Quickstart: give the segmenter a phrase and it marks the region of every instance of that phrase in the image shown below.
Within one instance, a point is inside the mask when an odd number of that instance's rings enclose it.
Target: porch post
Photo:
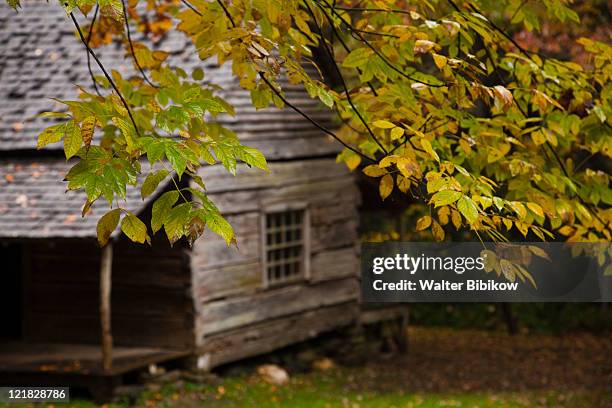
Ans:
[[[111,311],[110,298],[111,300],[112,264],[113,257],[112,240],[102,249],[100,272],[100,315],[101,329],[102,363],[104,371],[108,371],[112,369],[112,345],[111,318]]]

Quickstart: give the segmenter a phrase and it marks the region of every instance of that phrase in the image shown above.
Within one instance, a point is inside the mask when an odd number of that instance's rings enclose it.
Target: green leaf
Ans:
[[[142,200],[154,193],[158,186],[160,182],[166,178],[169,173],[167,170],[163,169],[156,172],[149,174],[143,183],[141,189],[141,194]]]
[[[458,200],[462,196],[462,192],[451,190],[443,190],[434,194],[431,199],[431,202],[433,202],[435,207],[438,207],[451,204]]]
[[[68,121],[65,128],[64,141],[64,150],[66,158],[69,159],[75,155],[79,150],[82,144],[81,129],[72,121]]]
[[[470,224],[474,223],[478,218],[478,210],[474,202],[470,198],[466,196],[462,196],[457,203],[457,208]]]
[[[237,158],[243,161],[249,165],[260,169],[268,171],[267,161],[262,153],[258,150],[254,148],[246,146],[241,146],[238,150]]]
[[[320,87],[317,90],[319,98],[324,104],[330,108],[334,106],[334,101],[333,96],[329,92],[324,89]]]
[[[217,213],[206,213],[204,220],[210,230],[219,235],[226,241],[227,245],[230,245],[234,238],[234,232],[232,227],[227,220]]]
[[[118,117],[112,117],[112,121],[121,131],[125,139],[127,146],[131,148],[133,147],[135,143],[136,133],[135,129],[132,123],[122,118]]]
[[[97,238],[99,243],[102,247],[106,245],[110,237],[117,227],[120,217],[121,209],[117,208],[110,211],[100,218],[97,224]]]
[[[198,67],[193,70],[192,75],[193,80],[198,81],[200,81],[204,79],[204,72],[202,68]]]
[[[371,56],[373,55],[373,51],[368,48],[357,48],[349,53],[341,65],[348,68],[355,68],[366,64]]]
[[[132,214],[129,214],[125,217],[124,217],[121,223],[121,229],[128,238],[134,242],[140,243],[144,243],[145,241],[150,242],[150,239],[147,233],[147,229],[145,224],[136,216]]]
[[[388,129],[396,127],[396,125],[391,122],[384,120],[378,120],[374,122],[373,121],[373,126],[378,127],[376,128]]]
[[[38,138],[37,149],[40,149],[45,146],[49,144],[55,143],[60,141],[64,135],[66,129],[67,123],[73,122],[71,121],[59,124],[51,126],[47,128],[40,134]]]
[[[182,153],[182,151],[178,149],[175,145],[171,144],[167,144],[165,147],[165,152],[166,156],[172,167],[176,172],[179,178],[180,179],[186,168],[187,163],[186,159]]]
[[[164,224],[164,229],[171,244],[172,244],[179,240],[185,233],[185,229],[191,218],[191,203],[183,203],[171,209],[167,215]]]
[[[21,7],[20,2],[20,0],[7,0],[8,5],[14,9],[17,10],[17,8]]]
[[[160,196],[153,204],[152,209],[151,227],[154,234],[162,227],[173,205],[175,204],[179,197],[179,191],[169,191]]]

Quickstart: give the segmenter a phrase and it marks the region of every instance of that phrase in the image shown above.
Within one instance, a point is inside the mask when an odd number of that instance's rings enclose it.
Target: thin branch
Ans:
[[[100,4],[96,3],[96,7],[90,25],[86,42],[87,46],[89,46],[91,39],[93,31],[93,27],[97,18],[99,10],[99,5]],[[87,63],[88,69],[93,85],[94,89],[98,96],[102,96],[99,90],[92,70],[91,63],[91,58],[89,53],[87,53]]]
[[[336,134],[320,124],[296,106],[289,102],[282,94],[265,76],[263,72],[258,71],[259,76],[279,99],[280,99],[288,106],[307,120],[313,125],[336,140],[346,148],[360,156],[376,164],[376,160],[364,154],[346,143],[336,135]],[[236,27],[236,24],[222,0],[217,0],[233,27]],[[244,41],[241,38],[240,41]]]
[[[349,23],[325,0],[320,0],[331,10],[334,15],[336,15],[345,26],[358,37],[358,40],[364,44],[369,48],[390,68],[405,78],[418,83],[429,86],[434,87],[443,87],[447,85],[445,83],[439,84],[434,84],[422,81],[407,74],[398,68],[394,65],[375,47],[358,31]],[[321,9],[324,14],[327,14],[322,5],[317,2],[317,6]]]
[[[130,47],[131,53],[135,63],[143,78],[149,85],[155,88],[158,88],[158,86],[152,83],[147,76],[144,71],[137,58],[135,53],[131,36],[130,28],[129,23],[127,9],[125,5],[125,1],[121,0],[123,11],[128,42]]]
[[[230,13],[226,6],[222,0],[217,0],[217,2],[222,8],[225,14],[230,21],[233,27],[235,27],[237,26]]]
[[[414,146],[409,139],[410,135],[406,134],[405,132],[404,140],[399,144],[394,147],[389,153],[389,155],[393,153],[398,149],[403,146],[408,142],[410,142],[412,146],[416,150],[424,151],[421,149],[419,149]],[[434,117],[430,115],[429,114],[427,118],[424,122],[419,128],[420,129],[417,130],[422,131],[430,120]],[[430,131],[434,130],[449,122],[446,122],[442,124],[429,130]]]
[[[511,24],[512,21],[516,16],[522,8],[527,2],[529,0],[523,0],[519,6],[517,8],[509,19],[507,23],[507,24]],[[508,28],[507,25],[504,29],[506,30]]]
[[[351,107],[355,112],[361,122],[367,130],[375,142],[381,149],[386,155],[388,153],[385,147],[381,143],[376,136],[353,102],[353,101],[344,78],[341,71],[335,61],[333,55],[324,39],[322,31],[320,27],[316,21],[314,14],[311,8],[307,2],[304,3],[309,13],[313,19],[316,27],[321,37],[321,42],[323,46],[331,60],[333,67],[334,67],[343,87],[347,100]]]
[[[288,106],[306,119],[312,124],[319,129],[332,137],[340,143],[346,148],[366,159],[376,163],[376,160],[366,155],[354,148],[349,145],[339,138],[337,135],[314,120],[300,109],[294,105],[289,102],[269,81],[262,72],[258,72],[259,76],[280,99]]]
[[[138,136],[141,136],[128,104],[121,93],[111,77],[108,73],[103,65],[93,50],[89,46],[86,41],[83,35],[81,28],[72,12],[69,13],[69,14],[76,28],[80,38],[82,42],[86,48],[88,53],[92,56],[102,71],[104,75],[111,85],[117,94],[126,110]]]
[[[332,6],[326,5],[326,7],[333,8],[337,10],[348,11],[371,12],[381,12],[401,14],[410,15],[410,11],[398,9],[387,9],[379,8],[357,7],[346,7]]]
[[[333,35],[337,38],[343,48],[349,54],[351,50],[343,39],[342,37],[335,27],[331,18],[327,13],[323,13],[326,18],[327,19],[331,29],[330,44],[333,42]],[[370,81],[366,82],[371,89],[374,96],[378,96],[376,89]],[[356,69],[361,76],[364,72],[357,66]],[[311,12],[315,24],[317,24],[316,18],[314,17],[314,13]],[[320,28],[319,30],[322,37],[322,31]],[[333,53],[333,47],[332,49],[332,55]],[[335,61],[333,57],[332,60]]]
[[[187,1],[185,0],[181,0],[182,3],[198,15],[201,16],[203,16],[203,14],[199,11],[192,5]]]
[[[522,53],[531,60],[531,53],[525,49],[516,42],[512,36],[507,33],[488,18],[485,17],[486,20],[491,27],[497,31],[509,41]],[[471,4],[468,4],[469,8],[473,11],[484,17],[481,11]],[[453,4],[453,0],[447,0]]]

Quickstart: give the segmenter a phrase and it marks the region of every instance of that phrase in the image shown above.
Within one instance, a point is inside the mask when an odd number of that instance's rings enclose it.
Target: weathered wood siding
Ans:
[[[207,363],[211,366],[272,350],[294,342],[304,340],[321,332],[348,324],[356,319],[358,312],[358,240],[357,233],[359,194],[352,174],[332,159],[308,160],[270,163],[270,174],[245,167],[240,168],[236,177],[231,176],[223,169],[216,166],[204,168],[200,173],[206,185],[209,196],[228,217],[236,232],[239,247],[227,247],[221,239],[210,235],[196,242],[192,251],[191,263],[196,316],[195,323],[196,346],[199,354],[206,356]],[[293,204],[307,206],[310,220],[310,265],[308,277],[298,283],[277,287],[266,288],[263,283],[261,218],[266,209]]]
[[[192,347],[193,342],[193,304],[190,297],[190,277],[186,255],[181,248],[171,248],[161,242],[153,248],[121,242],[116,245],[113,258],[111,307],[113,340],[118,345],[160,346],[181,349]],[[58,240],[54,242],[40,241],[27,244],[26,249],[25,283],[24,336],[26,340],[38,341],[100,343],[99,298],[99,282],[100,250],[94,242],[83,240]]]

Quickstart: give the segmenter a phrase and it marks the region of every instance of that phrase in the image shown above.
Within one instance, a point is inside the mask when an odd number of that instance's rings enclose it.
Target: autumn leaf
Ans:
[[[435,207],[445,206],[453,203],[458,200],[462,197],[462,193],[457,191],[451,190],[443,190],[436,193],[432,196],[431,201]]]
[[[378,120],[374,122],[373,121],[373,126],[383,129],[388,129],[393,128],[396,126],[394,124],[388,121],[384,120]]]
[[[384,200],[390,195],[393,189],[394,185],[394,181],[392,176],[388,174],[387,174],[381,179],[380,183],[379,190],[380,197]]]
[[[89,116],[85,118],[81,124],[81,133],[84,145],[88,149],[91,144],[93,138],[94,130],[96,122],[96,118],[93,116]]]
[[[457,204],[457,208],[460,212],[471,225],[478,219],[478,210],[474,202],[468,197],[464,195],[458,200]]]
[[[117,227],[118,225],[121,213],[121,209],[117,208],[110,211],[100,218],[97,224],[97,229],[96,227],[98,241],[101,247],[105,246],[108,242],[110,237]]]
[[[445,233],[444,230],[437,221],[433,220],[432,221],[431,227],[433,238],[437,241],[443,241],[445,237]]]
[[[505,109],[508,109],[513,103],[513,98],[512,94],[508,89],[501,85],[498,85],[493,87],[494,92],[496,101]]]
[[[429,216],[423,216],[417,220],[416,229],[416,231],[421,231],[426,229],[430,226],[432,222],[432,218]]]
[[[377,165],[369,165],[363,169],[363,173],[370,177],[381,177],[387,174],[386,170],[381,168]]]
[[[147,233],[147,229],[144,223],[136,216],[132,214],[128,214],[128,215],[124,217],[121,223],[121,229],[128,238],[134,242],[141,243],[141,244],[146,241],[150,243],[150,239]]]

